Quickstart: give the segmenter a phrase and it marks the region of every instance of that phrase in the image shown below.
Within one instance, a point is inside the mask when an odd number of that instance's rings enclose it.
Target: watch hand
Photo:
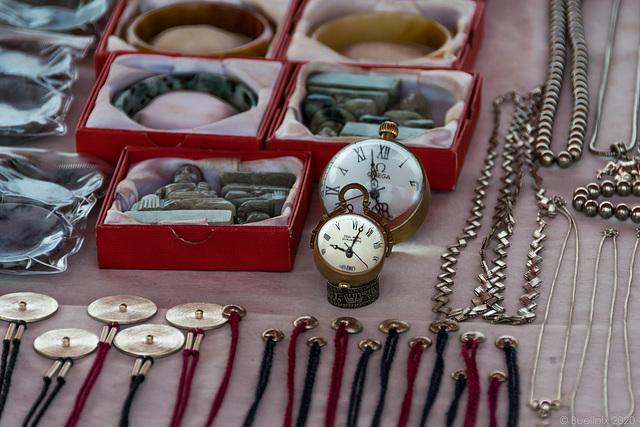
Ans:
[[[349,246],[348,247],[349,250],[353,250],[352,249],[364,227],[362,225],[358,230],[358,232],[352,241],[351,245]]]
[[[363,195],[361,193],[356,196],[355,196],[345,199],[345,202],[358,198],[363,197]],[[335,205],[336,206],[340,205],[340,202],[336,202]]]
[[[346,250],[335,244],[331,244],[330,246],[334,249],[339,250],[345,252],[346,252]]]
[[[362,260],[362,258],[356,253],[352,251],[351,251],[353,254],[354,255],[368,268],[368,264]]]

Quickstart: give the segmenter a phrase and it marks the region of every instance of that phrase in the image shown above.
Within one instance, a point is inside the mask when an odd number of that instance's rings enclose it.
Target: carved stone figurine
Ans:
[[[202,172],[197,166],[190,164],[185,164],[178,167],[173,176],[173,182],[159,188],[155,193],[144,196],[126,213],[142,223],[157,223],[161,221],[180,221],[207,218],[208,224],[227,224],[232,223],[235,212],[235,206],[230,202],[219,196],[204,179]]]

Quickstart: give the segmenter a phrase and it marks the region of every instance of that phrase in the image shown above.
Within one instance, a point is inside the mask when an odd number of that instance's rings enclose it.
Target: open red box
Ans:
[[[99,41],[94,53],[94,64],[96,76],[100,74],[112,54],[125,52],[130,53],[139,52],[131,47],[126,47],[126,43],[122,39],[121,34],[118,34],[118,29],[125,26],[120,21],[126,8],[131,2],[128,0],[119,0],[115,6]],[[274,37],[270,45],[266,58],[271,59],[278,59],[282,57],[284,45],[289,36],[292,17],[296,12],[299,0],[289,0],[289,3],[283,16],[279,18],[282,22],[275,22],[276,27]],[[111,43],[120,46],[119,48],[109,48]],[[115,39],[116,43],[110,42],[110,39]],[[274,21],[273,16],[270,20]]]
[[[469,74],[471,81],[470,88],[466,97],[454,135],[452,144],[447,148],[442,147],[414,146],[406,144],[416,155],[421,161],[425,169],[431,190],[440,190],[451,191],[455,189],[473,133],[475,129],[481,106],[481,92],[482,80],[480,75],[474,71],[446,70],[441,71]],[[326,165],[339,150],[351,142],[367,138],[365,137],[355,137],[341,138],[341,141],[331,141],[317,137],[305,140],[280,138],[276,136],[276,132],[283,122],[292,95],[296,87],[298,75],[303,67],[313,65],[309,64],[298,64],[291,76],[290,81],[283,93],[281,105],[275,113],[272,125],[267,137],[266,144],[267,150],[297,150],[313,152],[313,158],[314,182],[319,180]],[[367,70],[384,67],[366,66],[359,66],[351,64],[342,64],[343,67],[350,67],[354,70]],[[392,68],[400,73],[404,69]]]
[[[179,270],[271,271],[290,271],[293,266],[313,190],[311,171],[310,153],[299,152],[218,150],[126,147],[122,153],[97,221],[96,232],[98,263],[101,268]],[[196,160],[213,157],[233,157],[245,161],[275,158],[293,155],[304,163],[298,189],[286,226],[262,225],[227,225],[223,226],[201,225],[107,224],[105,219],[114,199],[117,184],[124,179],[131,165],[142,160],[163,157],[172,157]]]
[[[353,63],[375,63],[379,66],[390,67],[412,67],[419,68],[424,67],[431,68],[439,67],[466,70],[472,69],[478,54],[484,35],[484,28],[486,0],[471,0],[475,5],[473,13],[464,29],[461,29],[459,36],[462,40],[452,61],[446,63],[442,60],[437,60],[432,63],[425,63],[424,65],[408,64],[404,61],[394,65],[389,61],[380,62],[360,60]],[[298,24],[304,19],[307,7],[313,2],[317,2],[321,5],[323,10],[330,10],[330,16],[340,16],[338,8],[333,4],[324,2],[320,0],[301,0],[300,4],[292,17],[290,31],[280,48],[279,58],[292,62],[324,61],[331,62],[345,62],[311,54],[312,48],[306,49],[300,55],[289,51]],[[344,5],[348,13],[354,13],[359,10],[352,2],[343,3],[338,0],[333,0],[337,3]],[[440,21],[439,16],[440,11],[435,10],[433,16],[428,16]],[[415,2],[417,0],[409,0],[399,1],[393,0],[398,4]],[[362,0],[372,6],[382,2]],[[392,6],[380,10],[392,10]]]
[[[266,136],[276,105],[290,72],[291,66],[280,61],[255,58],[194,58],[193,61],[208,61],[222,63],[243,63],[255,66],[257,72],[262,63],[274,69],[280,68],[271,90],[271,95],[256,132],[250,135],[235,135],[215,133],[199,133],[184,131],[167,131],[148,128],[141,130],[125,129],[114,127],[98,127],[88,126],[88,122],[97,102],[100,92],[108,78],[114,62],[133,59],[137,60],[165,58],[169,61],[180,59],[167,55],[145,54],[140,53],[126,54],[112,54],[97,80],[89,96],[78,123],[75,134],[77,152],[91,154],[103,159],[114,165],[118,160],[122,149],[126,146],[165,147],[198,147],[214,149],[237,149],[242,150],[263,149]],[[191,57],[182,59],[188,61]]]

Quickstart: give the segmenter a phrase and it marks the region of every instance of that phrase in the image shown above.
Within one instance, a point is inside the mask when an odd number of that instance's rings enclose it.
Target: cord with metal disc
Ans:
[[[455,382],[454,395],[446,413],[446,420],[445,427],[452,427],[456,418],[460,399],[466,387],[467,383],[467,377],[466,373],[464,369],[459,370],[455,371],[451,375]]]
[[[48,296],[30,292],[18,292],[0,296],[0,319],[10,322],[7,332],[3,341],[3,347],[0,362],[0,418],[1,418],[9,393],[13,374],[18,358],[23,334],[26,329],[27,323],[39,321],[46,319],[53,315],[58,310],[58,304],[56,300]]]
[[[283,425],[285,427],[290,427],[292,423],[293,413],[294,394],[295,384],[296,348],[297,340],[300,334],[318,326],[319,322],[315,317],[306,315],[298,318],[293,322],[294,328],[291,335],[288,351],[287,387],[288,396]]]
[[[316,336],[308,339],[306,345],[310,348],[304,383],[303,392],[300,401],[300,407],[296,423],[296,427],[304,427],[306,424],[313,394],[313,389],[315,381],[316,375],[320,360],[321,350],[327,343],[325,338]]]
[[[269,329],[262,334],[262,338],[265,343],[265,348],[263,352],[263,357],[261,363],[257,386],[254,396],[254,401],[251,405],[244,420],[243,425],[245,427],[250,427],[253,423],[259,405],[266,390],[274,357],[275,347],[276,344],[284,339],[284,333],[277,329]]]
[[[573,206],[577,211],[582,212],[589,217],[599,216],[605,219],[614,217],[621,221],[631,220],[635,223],[640,223],[640,204],[632,207],[625,203],[614,204],[611,200],[597,201],[600,196],[609,197],[616,195],[623,197],[630,196],[640,197],[640,145],[638,141],[638,116],[640,108],[640,42],[638,48],[631,135],[629,142],[618,141],[611,144],[609,150],[601,150],[596,148],[604,100],[608,84],[608,77],[617,26],[617,21],[621,0],[613,0],[607,43],[605,51],[603,67],[596,108],[596,114],[593,132],[589,145],[590,152],[601,157],[612,157],[616,159],[607,163],[603,169],[597,171],[596,178],[600,179],[605,175],[611,176],[614,180],[604,180],[600,183],[592,182],[585,186],[576,189],[573,196]],[[632,156],[631,151],[637,146],[637,153]]]
[[[231,330],[231,342],[224,375],[212,403],[205,425],[211,426],[217,415],[224,399],[234,365],[239,337],[239,324],[241,320],[247,313],[245,309],[238,305],[227,305],[223,307],[222,315],[226,317]]]
[[[361,340],[358,346],[362,353],[357,365],[352,384],[348,410],[347,423],[347,427],[356,427],[357,425],[366,378],[368,364],[371,356],[374,352],[380,350],[381,344],[378,340],[370,339]]]
[[[175,327],[188,330],[182,355],[183,361],[177,393],[171,420],[170,427],[176,427],[180,425],[188,404],[191,390],[191,385],[200,356],[200,346],[205,336],[205,331],[216,329],[224,326],[227,322],[227,318],[223,314],[223,307],[213,303],[195,302],[197,303],[185,303],[173,307],[166,312],[165,318],[169,324]]]
[[[356,319],[351,317],[339,317],[332,322],[332,328],[336,330],[334,341],[335,345],[334,360],[331,376],[331,380],[327,405],[325,415],[325,427],[333,427],[337,410],[345,361],[348,349],[349,335],[361,332],[363,328],[362,324]]]
[[[169,356],[177,352],[183,347],[185,340],[184,334],[178,329],[172,326],[159,324],[142,324],[125,329],[116,335],[114,341],[114,346],[125,354],[136,357],[130,380],[129,391],[123,404],[118,427],[129,427],[129,416],[134,398],[140,386],[145,380],[153,364],[155,359]]]
[[[66,382],[65,377],[73,365],[75,359],[84,357],[95,351],[98,346],[99,339],[96,334],[80,329],[68,328],[66,329],[58,329],[46,332],[35,339],[33,345],[36,352],[47,358],[56,359],[54,363],[43,378],[43,388],[23,421],[22,427],[36,427]],[[56,377],[56,385],[45,401],[48,390],[54,376]]]
[[[415,381],[417,376],[417,373],[423,353],[427,348],[431,346],[432,342],[428,337],[414,337],[408,343],[411,350],[410,350],[407,361],[407,385],[402,404],[400,416],[397,425],[399,427],[405,427],[407,424],[409,419],[412,400]]]
[[[101,298],[92,302],[87,308],[87,312],[90,317],[104,323],[98,345],[98,350],[93,363],[81,387],[76,395],[73,408],[65,423],[65,427],[72,427],[77,424],[89,395],[100,374],[108,353],[115,338],[120,329],[120,324],[132,324],[145,321],[153,317],[157,311],[157,306],[151,301],[142,297],[130,295],[116,295]]]
[[[390,372],[394,359],[400,334],[407,332],[411,328],[408,322],[396,319],[387,319],[380,323],[379,330],[384,333],[388,334],[384,344],[382,358],[380,366],[380,391],[375,411],[372,420],[371,426],[376,427],[380,425],[385,402],[386,393],[388,388]]]

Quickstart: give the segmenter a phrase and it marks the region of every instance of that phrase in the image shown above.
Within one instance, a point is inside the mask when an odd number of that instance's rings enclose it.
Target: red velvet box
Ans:
[[[433,71],[445,73],[462,73],[468,75],[470,79],[470,87],[463,105],[460,111],[460,117],[453,138],[452,145],[445,147],[416,146],[400,141],[409,147],[420,159],[426,172],[432,190],[440,190],[451,191],[455,189],[476,124],[480,112],[482,79],[478,73],[472,71],[450,70],[420,70],[395,68],[387,69],[341,64],[339,69],[337,64],[325,64],[324,67],[330,70],[349,70],[364,73],[370,70],[380,70],[399,73],[410,72],[428,72]],[[314,182],[319,180],[326,165],[337,152],[349,143],[368,138],[363,136],[341,137],[333,141],[320,137],[310,136],[306,139],[278,137],[276,133],[282,124],[287,114],[292,95],[295,91],[298,78],[304,67],[322,66],[322,62],[297,65],[283,94],[282,106],[275,113],[274,119],[266,141],[266,150],[297,150],[313,152],[313,160]]]
[[[399,66],[397,67],[471,69],[477,57],[484,35],[484,27],[486,0],[469,0],[476,5],[464,28],[459,31],[457,47],[453,59],[440,58],[432,61],[428,58],[424,64],[416,62],[403,60],[394,64],[392,60],[379,61],[373,60],[341,60],[337,57],[324,56],[326,52],[316,52],[313,45],[302,45],[300,51],[290,50],[292,42],[303,33],[296,35],[297,26],[307,17],[307,7],[314,2],[318,4],[320,11],[327,16],[334,17],[345,15],[363,10],[362,7],[372,10],[377,6],[381,6],[379,10],[393,10],[397,7],[401,10],[405,9],[401,3],[414,3],[418,0],[393,0],[385,7],[381,1],[365,0],[359,0],[364,6],[359,6],[354,2],[344,3],[339,0],[333,0],[335,4],[320,0],[302,0],[291,19],[292,25],[289,33],[283,43],[279,58],[292,62],[325,61],[329,62],[371,64],[388,67]],[[418,8],[424,15],[444,23],[449,18],[447,13],[443,12],[444,6],[456,7],[449,2],[443,0],[441,5],[436,6],[431,12]],[[320,14],[315,11],[308,15],[317,16]],[[345,12],[340,12],[343,4]]]
[[[310,153],[296,152],[252,151],[158,148],[126,147],[122,153],[97,221],[96,233],[98,264],[102,268],[175,270],[273,271],[290,271],[293,266],[313,189],[311,173]],[[226,225],[222,226],[200,225],[106,224],[105,219],[114,199],[116,186],[126,176],[131,164],[144,160],[162,157],[172,157],[196,160],[214,157],[231,157],[246,161],[274,158],[292,156],[302,160],[303,166],[297,193],[286,225]]]
[[[198,147],[214,149],[238,149],[242,150],[263,149],[266,136],[276,107],[276,103],[291,71],[291,66],[280,61],[255,58],[180,58],[164,55],[133,53],[135,54],[113,54],[95,83],[78,123],[75,135],[77,152],[91,154],[103,159],[114,165],[118,160],[122,149],[126,146],[167,147]],[[179,61],[222,64],[242,64],[244,68],[253,69],[252,73],[259,75],[262,66],[268,68],[272,81],[259,82],[270,92],[269,98],[261,101],[262,116],[256,130],[244,133],[244,123],[235,127],[239,130],[239,134],[211,132],[166,131],[161,129],[148,128],[125,128],[131,123],[137,126],[131,119],[122,119],[126,127],[120,127],[103,115],[95,114],[102,119],[102,124],[97,126],[91,125],[90,118],[100,100],[99,95],[109,76],[115,61],[132,61],[144,62],[145,60],[159,62],[164,60],[179,63]],[[159,74],[156,70],[148,72],[148,76]],[[105,103],[103,108],[111,108]]]
[[[126,22],[120,22],[123,15],[127,7],[131,2],[128,0],[120,0],[114,8],[99,42],[94,53],[94,62],[96,77],[100,74],[112,53],[120,53],[124,52],[131,53],[138,52],[132,47],[127,45],[123,38],[122,33],[126,27]],[[289,0],[284,11],[280,11],[281,16],[268,16],[275,25],[274,36],[270,45],[266,58],[271,59],[277,59],[282,58],[284,45],[289,36],[289,32],[291,24],[292,16],[297,10],[299,0]],[[245,3],[250,6],[256,2],[240,0],[239,4]],[[237,4],[239,2],[229,1],[228,3]],[[288,0],[281,0],[284,4]]]

